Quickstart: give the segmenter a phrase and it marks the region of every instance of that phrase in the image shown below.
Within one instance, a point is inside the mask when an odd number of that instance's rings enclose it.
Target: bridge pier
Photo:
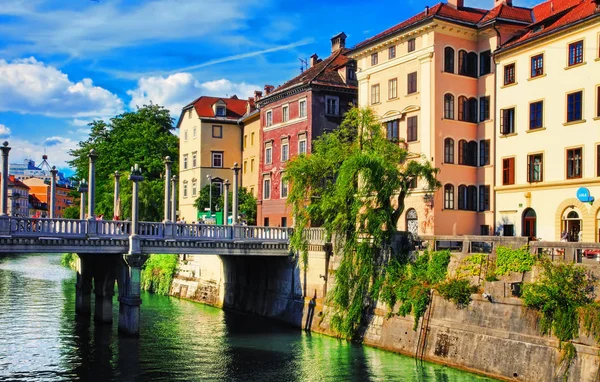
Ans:
[[[114,289],[116,277],[116,269],[117,265],[116,261],[117,257],[113,255],[98,255],[95,259],[95,264],[94,268],[95,272],[94,279],[95,304],[94,317],[95,321],[110,324],[113,320],[113,305]]]
[[[123,255],[123,260],[121,264],[118,278],[119,288],[119,318],[118,329],[120,333],[131,336],[138,336],[140,324],[140,308],[142,301],[140,296],[141,288],[140,281],[141,269],[149,255],[137,254],[130,254],[128,255]]]
[[[77,269],[76,296],[76,304],[75,308],[76,314],[89,316],[91,312],[91,296],[93,272],[92,256],[88,254],[78,254]]]

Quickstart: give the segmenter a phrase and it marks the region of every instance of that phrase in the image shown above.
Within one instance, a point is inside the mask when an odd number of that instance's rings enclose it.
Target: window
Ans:
[[[476,53],[474,52],[467,53],[465,50],[461,50],[458,52],[459,66],[458,73],[462,75],[473,77],[477,77],[477,64],[478,58]]]
[[[489,236],[490,234],[490,226],[488,225],[480,225],[480,235],[483,236]]]
[[[413,52],[415,50],[416,46],[416,42],[415,38],[411,38],[413,39],[409,39],[407,43],[408,45],[408,52]]]
[[[458,120],[470,122],[477,123],[477,98],[472,98],[468,99],[464,96],[460,96],[458,99]]]
[[[478,109],[477,105],[478,103],[476,98],[470,98],[468,101],[468,109],[466,114],[468,115],[468,121],[470,122],[477,123],[477,113]]]
[[[579,121],[583,119],[582,108],[582,102],[583,92],[579,91],[567,95],[567,122]]]
[[[514,232],[515,232],[513,224],[504,224],[503,227],[503,236],[514,236]]]
[[[447,209],[454,209],[454,186],[450,184],[446,184],[444,187],[444,208]]]
[[[503,170],[502,180],[502,184],[505,185],[513,185],[515,182],[515,175],[514,158],[504,158],[502,164],[503,162],[502,172]]]
[[[394,142],[399,140],[399,120],[393,120],[387,122],[387,139]]]
[[[281,198],[286,198],[288,195],[288,191],[289,185],[287,180],[282,180],[281,183],[280,193]]]
[[[281,217],[281,227],[287,227],[287,217]]]
[[[407,83],[407,94],[417,93],[417,72],[413,72],[408,74]]]
[[[212,167],[221,168],[223,167],[223,153],[221,152],[212,152]]]
[[[418,129],[417,116],[412,116],[407,119],[407,140],[408,142],[412,142],[417,141],[418,137]]]
[[[197,183],[194,179],[192,182],[192,196],[196,196],[197,194]]]
[[[306,154],[306,140],[299,140],[298,145],[298,152],[301,156],[301,154]]]
[[[480,140],[479,146],[480,150],[479,155],[479,165],[481,166],[485,166],[490,164],[490,140]]]
[[[247,161],[244,161],[243,164],[243,173],[245,174],[247,173],[247,169],[248,165]]]
[[[479,188],[479,211],[489,211],[490,209],[490,186],[484,185],[480,185]]]
[[[255,134],[253,131],[251,134],[251,143],[252,147],[254,144],[254,140]]]
[[[501,110],[501,119],[500,126],[501,124],[501,129],[500,133],[503,135],[511,134],[515,132],[515,108],[505,109]]]
[[[222,126],[217,125],[213,125],[212,128],[212,137],[215,138],[222,138],[223,136],[223,130]]]
[[[597,103],[596,108],[597,106],[596,115],[598,117],[600,117],[600,87],[599,85],[596,89],[597,93],[596,97],[598,98],[596,99]]]
[[[188,168],[188,155],[186,154],[184,155],[183,156],[183,168],[186,169]]]
[[[486,50],[488,51],[481,52],[479,57],[480,65],[480,69],[479,71],[481,76],[491,73],[491,59],[492,55],[490,50]]]
[[[532,155],[528,155],[528,165],[527,180],[529,183],[538,182],[543,182],[543,154],[534,154]]]
[[[186,129],[184,132],[184,141],[187,141],[188,139],[188,132]]]
[[[508,85],[516,83],[515,82],[515,65],[513,62],[512,64],[506,65],[504,67],[504,86]]]
[[[465,75],[467,74],[467,52],[461,49],[458,53],[458,74]]]
[[[471,188],[464,185],[460,185],[458,188],[458,209],[461,210],[469,210],[470,205],[469,200],[469,188]]]
[[[567,150],[567,179],[582,178],[582,159],[583,161],[582,152],[582,148],[571,149]]]
[[[191,119],[192,117],[192,109],[190,108],[187,113],[188,115],[188,119]]]
[[[380,102],[380,96],[379,98],[380,92],[380,88],[379,84],[377,84],[371,86],[371,104],[376,104]]]
[[[303,100],[299,101],[299,117],[301,118],[306,117],[306,100]]]
[[[390,46],[388,50],[388,58],[391,59],[395,58],[396,56],[396,46]]]
[[[187,198],[187,192],[188,188],[187,187],[187,183],[184,183],[183,186],[183,197],[186,198]]]
[[[253,172],[254,172],[254,164],[255,160],[253,159],[251,159],[250,164],[250,171]]]
[[[458,143],[458,164],[472,166],[477,166],[477,141],[472,141],[468,142],[465,140],[460,140]]]
[[[395,78],[388,81],[388,99],[392,99],[397,98],[397,79]]]
[[[529,129],[531,130],[541,128],[543,127],[543,101],[537,101],[539,102],[534,102],[530,104],[530,118]]]
[[[197,136],[197,129],[195,126],[193,129],[193,138],[195,139]]]
[[[216,115],[219,116],[225,116],[226,114],[226,110],[225,106],[217,106],[216,109]]]
[[[482,122],[490,119],[490,97],[488,96],[484,96],[486,97],[481,97],[479,101],[480,103],[480,107],[479,118],[480,122]]]
[[[263,182],[263,199],[270,199],[271,189],[271,180],[269,179],[264,179]]]
[[[192,154],[192,168],[198,167],[197,166],[197,153],[195,152],[193,153]]]
[[[356,70],[353,68],[348,68],[348,79],[351,80],[356,80]]]
[[[448,73],[454,73],[454,68],[455,52],[453,48],[451,47],[446,47],[444,51],[444,71]]]
[[[451,138],[446,138],[444,141],[444,163],[448,163],[453,164],[454,162],[454,140]]]
[[[454,119],[454,96],[451,94],[445,94],[444,97],[444,118],[447,119]]]
[[[540,55],[533,56],[531,59],[531,76],[532,78],[540,76],[544,74],[543,59],[543,54],[538,54]]]
[[[596,176],[599,177],[600,177],[600,145],[597,145],[596,148]]]
[[[371,56],[371,63],[372,67],[373,65],[377,65],[378,63],[378,53],[373,53]]]
[[[408,186],[409,189],[416,189],[417,187],[417,178],[412,178],[409,183]]]
[[[282,144],[281,149],[281,161],[284,162],[289,160],[289,144],[285,143],[286,144]]]
[[[247,147],[248,136],[246,135],[244,135],[243,146],[244,148],[248,148]]]
[[[272,111],[267,111],[266,114],[266,118],[265,125],[267,126],[271,126],[273,124],[272,121]]]
[[[265,150],[265,164],[271,164],[272,162],[272,147],[267,147]]]
[[[583,41],[577,41],[579,42],[570,43],[568,48],[569,52],[568,65],[572,66],[583,63]]]
[[[289,106],[283,106],[282,109],[282,121],[285,122],[289,120]]]
[[[326,96],[326,108],[325,113],[328,115],[334,115],[334,116],[338,115],[339,111],[339,99],[338,97],[334,97]]]

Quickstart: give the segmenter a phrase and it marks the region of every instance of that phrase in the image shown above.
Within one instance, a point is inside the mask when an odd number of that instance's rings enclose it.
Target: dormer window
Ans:
[[[216,116],[222,116],[222,117],[226,116],[226,107],[224,106],[217,106],[216,109]]]

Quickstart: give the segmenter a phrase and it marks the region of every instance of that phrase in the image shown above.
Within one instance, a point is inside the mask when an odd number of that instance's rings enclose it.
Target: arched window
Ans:
[[[446,184],[444,187],[444,208],[447,209],[454,209],[454,186],[450,184]]]
[[[477,187],[475,186],[468,186],[467,191],[467,204],[466,209],[472,211],[476,211],[477,209]]]
[[[466,210],[467,208],[467,186],[461,184],[458,188],[458,209],[461,210]]]
[[[468,144],[466,140],[460,140],[458,143],[458,164],[462,165],[466,165],[467,164],[465,160],[466,158],[466,153],[468,150]]]
[[[451,47],[446,47],[445,49],[444,64],[444,71],[450,73],[454,73],[454,66],[455,52],[453,48]]]
[[[410,208],[406,213],[406,223],[407,231],[411,233],[414,237],[418,236],[418,218],[416,210],[414,208]]]
[[[451,138],[446,138],[444,142],[444,162],[447,163],[454,163],[454,140]]]
[[[467,56],[467,75],[473,77],[477,77],[478,56],[476,52],[469,52]]]
[[[470,98],[468,101],[468,112],[467,116],[469,122],[477,123],[477,116],[478,112],[477,107],[478,107],[478,103],[476,98]]]
[[[447,119],[454,119],[454,97],[453,95],[448,93],[444,95],[444,118]]]
[[[461,96],[459,97],[458,98],[458,120],[461,121],[466,121],[467,119],[468,113],[466,113],[466,109],[468,106],[468,101],[466,97],[465,96]]]
[[[465,164],[472,166],[477,166],[477,142],[475,141],[470,141],[467,145],[467,149],[465,154],[466,156],[465,160]]]
[[[468,55],[466,51],[461,49],[458,53],[458,74],[464,75],[468,75],[467,67],[468,63]]]

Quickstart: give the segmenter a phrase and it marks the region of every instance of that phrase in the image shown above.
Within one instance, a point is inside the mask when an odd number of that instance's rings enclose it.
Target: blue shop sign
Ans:
[[[594,197],[590,196],[590,192],[586,187],[582,187],[577,190],[577,197],[579,201],[586,203],[590,202],[590,203],[594,201]]]

